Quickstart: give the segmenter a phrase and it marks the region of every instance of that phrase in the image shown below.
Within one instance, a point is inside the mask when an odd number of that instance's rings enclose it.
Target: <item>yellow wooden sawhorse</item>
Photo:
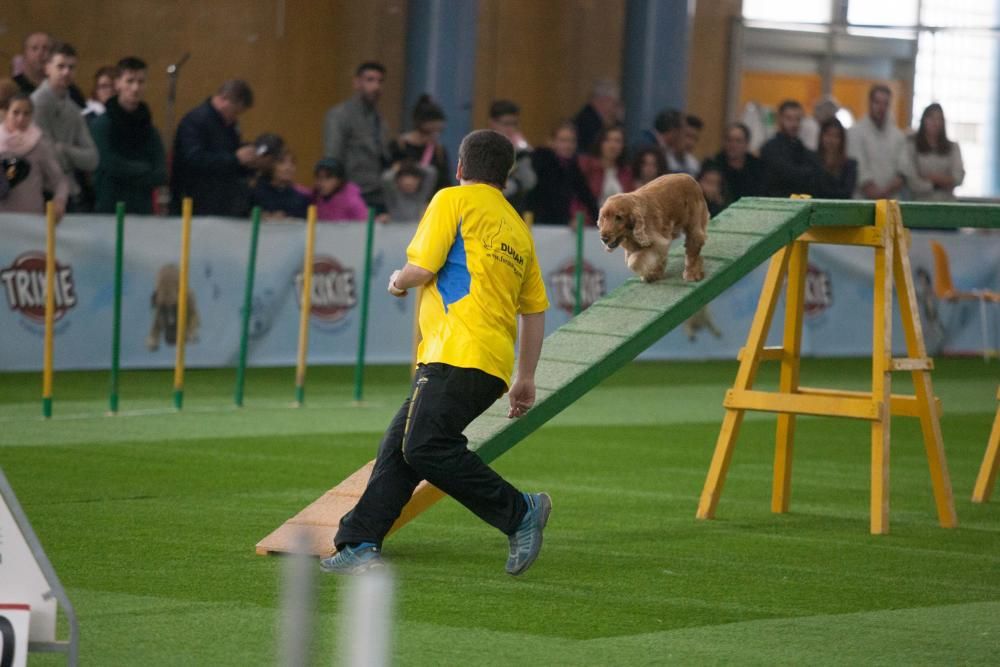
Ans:
[[[972,498],[973,502],[980,503],[987,502],[991,496],[1000,466],[1000,405],[998,405],[997,413],[992,428],[986,452],[975,484]],[[997,398],[1000,402],[1000,387],[998,387]]]
[[[814,227],[772,257],[745,347],[740,352],[736,380],[724,398],[725,415],[697,512],[698,519],[713,519],[746,410],[778,413],[771,508],[776,513],[788,512],[796,415],[809,415],[858,419],[871,422],[871,470],[870,533],[885,534],[889,531],[890,418],[894,415],[916,417],[920,420],[939,521],[943,527],[956,527],[957,521],[939,422],[940,403],[933,393],[930,373],[934,364],[927,356],[915,296],[908,251],[908,240],[897,201],[877,201],[874,227]],[[809,245],[815,243],[873,247],[875,258],[871,393],[802,387],[799,383],[805,284]],[[783,282],[787,275],[783,344],[779,347],[764,347]],[[779,391],[771,392],[752,389],[761,361],[780,361]],[[907,348],[906,358],[892,358],[893,286],[899,301]],[[911,371],[916,395],[891,394],[891,372]]]

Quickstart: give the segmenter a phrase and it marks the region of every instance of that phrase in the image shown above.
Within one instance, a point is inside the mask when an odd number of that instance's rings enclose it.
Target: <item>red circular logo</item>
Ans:
[[[574,260],[568,260],[562,264],[553,272],[548,277],[554,293],[553,300],[558,307],[569,313],[573,313],[576,300],[575,287],[575,271],[576,265]],[[604,296],[606,292],[606,280],[605,273],[584,260],[582,267],[581,276],[581,310],[585,309]]]
[[[46,254],[39,251],[29,251],[17,257],[11,265],[0,271],[0,282],[3,286],[9,308],[19,312],[32,321],[43,323],[45,318],[46,276]],[[54,280],[55,320],[59,320],[72,308],[76,305],[77,299],[71,266],[61,264],[56,260]]]
[[[355,283],[355,271],[351,268],[346,268],[331,256],[314,256],[310,312],[312,317],[327,322],[335,322],[343,318],[357,304],[357,295]],[[295,278],[296,288],[301,303],[303,276],[301,272]]]

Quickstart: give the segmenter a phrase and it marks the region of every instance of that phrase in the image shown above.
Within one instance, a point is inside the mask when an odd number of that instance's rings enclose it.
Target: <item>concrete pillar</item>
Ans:
[[[624,69],[622,77],[623,100],[625,105],[627,138],[630,145],[644,141],[643,131],[651,128],[656,114],[666,107],[685,109],[691,26],[694,14],[695,0],[628,0],[626,10]]]
[[[412,129],[412,110],[417,99],[424,93],[428,93],[442,106],[447,120],[441,141],[448,150],[452,170],[456,163],[460,140],[471,130],[479,2],[462,0],[410,0],[408,4],[408,17],[403,117],[401,128]]]

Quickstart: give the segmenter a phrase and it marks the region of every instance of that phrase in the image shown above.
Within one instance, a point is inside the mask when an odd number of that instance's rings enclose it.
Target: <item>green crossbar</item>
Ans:
[[[686,283],[679,278],[683,265],[683,248],[676,242],[668,259],[667,279],[646,285],[634,277],[545,338],[536,376],[537,403],[525,416],[513,421],[507,418],[503,399],[465,429],[470,448],[486,462],[494,460],[644,351],[812,226],[865,226],[874,224],[875,202],[744,198],[722,212],[710,223],[708,240],[703,250],[706,277],[698,283]],[[1000,205],[911,203],[902,205],[904,226],[919,228],[950,228],[967,227],[1000,228]]]

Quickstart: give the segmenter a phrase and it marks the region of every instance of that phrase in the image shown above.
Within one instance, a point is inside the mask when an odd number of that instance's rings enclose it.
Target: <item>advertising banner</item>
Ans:
[[[111,216],[67,216],[57,228],[55,299],[55,365],[57,369],[105,369],[110,367],[114,281],[115,223]],[[180,233],[180,219],[131,216],[126,221],[121,350],[123,368],[168,368],[174,364]],[[250,238],[249,221],[201,217],[193,220],[189,283],[189,324],[186,356],[189,367],[235,366],[239,350],[240,326]],[[978,303],[938,301],[933,292],[934,265],[928,241],[940,240],[950,257],[952,278],[958,289],[983,288],[1000,289],[1000,238],[992,235],[913,232],[911,256],[918,300],[930,354],[981,354],[984,321]],[[810,253],[802,349],[808,356],[863,356],[870,353],[873,261],[871,249],[813,245]],[[41,369],[45,298],[45,225],[41,216],[0,214],[0,371]],[[357,352],[365,238],[364,224],[344,223],[317,225],[308,361],[313,364],[353,364]],[[249,361],[250,365],[295,365],[305,232],[302,222],[266,223],[261,229],[250,325]],[[645,359],[733,359],[745,340],[767,266],[758,267],[684,324],[642,354]],[[367,356],[368,363],[402,363],[410,360],[414,299],[392,299],[384,290],[391,272],[401,266],[416,224],[379,224],[375,233]],[[575,236],[569,228],[540,226],[532,230],[552,306],[546,318],[547,333],[568,321],[573,312]],[[585,307],[630,278],[621,250],[605,253],[594,228],[586,232],[582,292]],[[999,307],[986,308],[987,347],[998,347]],[[899,320],[893,332],[896,350],[904,350]],[[772,330],[780,333],[780,311]]]

